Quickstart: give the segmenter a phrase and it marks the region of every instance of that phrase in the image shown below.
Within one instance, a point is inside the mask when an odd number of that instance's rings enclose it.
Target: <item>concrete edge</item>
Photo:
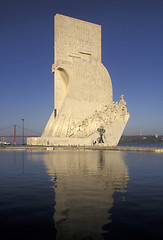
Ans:
[[[147,147],[129,146],[117,146],[113,147],[99,146],[88,146],[90,147],[82,146],[84,147],[78,146],[69,146],[71,147],[65,146],[30,146],[26,145],[24,146],[0,146],[0,151],[62,151],[67,150],[71,151],[78,150],[76,151],[83,150],[99,150],[118,151],[122,151],[141,152],[152,152],[163,153],[163,148],[151,147]]]

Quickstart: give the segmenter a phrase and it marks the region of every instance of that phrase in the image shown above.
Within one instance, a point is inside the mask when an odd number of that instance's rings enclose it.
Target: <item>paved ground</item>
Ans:
[[[0,151],[49,151],[74,150],[95,150],[120,151],[128,151],[147,152],[158,152],[163,153],[163,148],[157,147],[148,147],[130,146],[122,146],[110,147],[102,146],[98,145],[89,147],[84,147],[74,146],[70,147],[62,146],[36,146],[18,145],[2,145],[4,146],[0,146]]]

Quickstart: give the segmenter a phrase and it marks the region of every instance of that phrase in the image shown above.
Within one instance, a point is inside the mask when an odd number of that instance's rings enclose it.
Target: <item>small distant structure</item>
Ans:
[[[0,141],[0,145],[9,145],[11,144],[5,141]]]
[[[139,136],[142,136],[142,129],[140,127],[139,132]]]

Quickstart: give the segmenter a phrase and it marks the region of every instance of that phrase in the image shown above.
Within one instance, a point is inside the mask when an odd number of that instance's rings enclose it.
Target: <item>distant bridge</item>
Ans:
[[[20,138],[24,137],[21,135],[22,136],[18,135],[15,136],[11,135],[4,135],[6,136],[2,135],[2,137],[0,134],[0,138],[9,138],[16,137],[17,138],[22,137]],[[25,135],[24,138],[31,137],[40,137],[40,135],[38,136],[39,135],[34,136],[34,135],[31,136],[27,135],[26,137]]]
[[[39,132],[34,131],[26,128],[24,128],[24,120],[23,122],[23,126],[16,125],[16,124],[8,126],[4,128],[0,128],[0,141],[3,142],[3,141],[8,142],[12,144],[16,144],[18,139],[19,145],[20,143],[20,139],[22,139],[22,144],[24,144],[26,140],[27,137],[37,137],[41,136],[41,133]]]

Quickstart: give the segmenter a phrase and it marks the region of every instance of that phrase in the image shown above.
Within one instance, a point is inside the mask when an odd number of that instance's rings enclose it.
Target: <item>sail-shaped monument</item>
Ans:
[[[120,97],[120,101],[115,103],[113,101],[112,84],[110,76],[107,70],[101,61],[101,26],[97,24],[92,23],[73,18],[58,14],[56,14],[54,18],[54,63],[52,66],[52,71],[54,74],[54,109],[46,126],[41,136],[42,137],[33,137],[27,139],[27,144],[30,145],[72,146],[76,145],[81,146],[90,146],[97,144],[108,146],[116,146],[118,143],[126,125],[130,115],[127,111],[126,104],[122,94]]]

